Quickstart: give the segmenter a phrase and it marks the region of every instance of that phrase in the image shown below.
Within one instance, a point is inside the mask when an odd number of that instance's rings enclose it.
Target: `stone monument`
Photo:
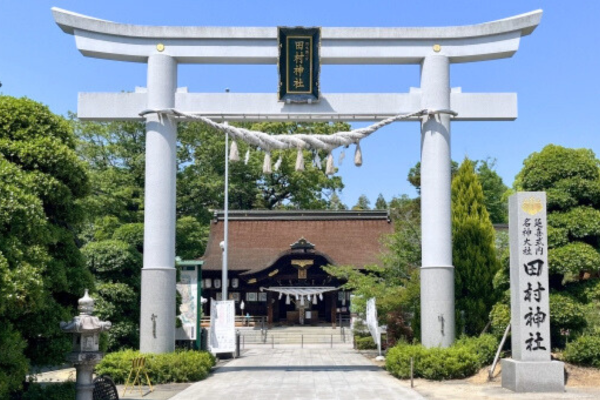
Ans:
[[[547,251],[546,192],[520,192],[510,197],[509,202],[510,268],[512,344],[512,359],[502,359],[502,387],[518,392],[557,392],[564,391],[564,363],[551,360],[548,260]]]
[[[111,329],[111,323],[107,321],[100,321],[98,317],[92,315],[94,310],[94,301],[89,295],[86,288],[84,296],[80,299],[78,309],[81,313],[76,316],[69,322],[61,322],[60,327],[63,332],[73,334],[73,343],[72,352],[67,355],[67,360],[75,365],[76,371],[76,389],[77,391],[76,400],[92,400],[94,387],[93,378],[93,372],[96,364],[100,362],[104,355],[99,350],[99,337],[101,332]]]

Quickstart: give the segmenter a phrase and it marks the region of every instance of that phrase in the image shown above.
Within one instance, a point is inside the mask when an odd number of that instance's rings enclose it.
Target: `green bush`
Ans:
[[[157,384],[175,382],[194,382],[204,379],[209,373],[211,369],[215,364],[215,359],[210,353],[202,351],[192,351],[178,350],[172,353],[160,354],[143,354],[146,358],[146,371],[152,383]],[[107,375],[111,377],[115,383],[120,384],[125,382],[131,370],[133,359],[142,356],[139,351],[129,350],[125,350],[108,354],[96,367],[96,374],[101,375]]]
[[[564,353],[565,360],[571,363],[575,364],[600,368],[600,336],[596,335],[584,335],[567,344]]]
[[[490,313],[491,325],[491,332],[495,337],[499,339],[503,336],[507,326],[511,323],[511,315],[510,306],[504,303],[499,302],[494,305]]]
[[[437,380],[465,378],[474,374],[484,365],[490,363],[493,359],[498,343],[495,337],[491,335],[482,335],[481,337],[460,339],[452,346],[448,348],[431,348],[427,349],[421,345],[412,345],[405,343],[401,343],[389,350],[386,359],[386,369],[393,375],[399,378],[410,378],[410,358],[414,359],[414,376],[428,379]]]
[[[75,382],[64,382],[60,383],[46,383],[42,384],[38,383],[32,383],[28,384],[27,389],[22,395],[21,400],[56,400],[75,399],[76,395],[76,391]]]
[[[377,349],[377,346],[371,336],[365,336],[363,337],[359,336],[355,336],[356,349],[360,350]]]

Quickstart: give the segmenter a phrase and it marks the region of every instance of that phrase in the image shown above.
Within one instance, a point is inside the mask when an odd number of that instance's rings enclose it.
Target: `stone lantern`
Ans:
[[[87,288],[84,295],[78,302],[78,309],[80,314],[76,316],[69,322],[61,322],[60,327],[62,331],[73,335],[73,342],[72,351],[67,356],[67,360],[75,365],[76,371],[76,385],[77,393],[76,400],[92,400],[94,387],[93,380],[93,373],[95,366],[102,359],[103,355],[99,350],[99,337],[101,332],[111,329],[111,323],[107,321],[100,321],[99,318],[92,315],[94,310],[94,300],[89,296]]]

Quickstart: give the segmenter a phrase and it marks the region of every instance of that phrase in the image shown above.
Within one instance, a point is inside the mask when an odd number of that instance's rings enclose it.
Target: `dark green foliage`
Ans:
[[[507,326],[511,323],[511,315],[510,306],[506,303],[498,302],[492,307],[492,311],[490,312],[491,328],[492,328],[491,332],[495,337],[500,338],[503,336]]]
[[[19,389],[24,379],[29,367],[27,359],[24,354],[26,344],[19,333],[13,329],[12,325],[0,324],[0,341],[2,352],[0,359],[0,398],[6,398],[8,394]]]
[[[482,186],[483,192],[483,201],[493,223],[503,223],[507,222],[508,211],[505,197],[508,188],[494,169],[495,165],[495,160],[473,161],[475,171]],[[421,178],[420,171],[420,161],[409,171],[408,180],[416,189],[420,193]],[[457,162],[451,160],[451,172],[452,180],[456,176],[459,166]]]
[[[201,257],[204,253],[207,241],[209,226],[200,223],[193,217],[189,216],[185,216],[177,220],[176,229],[176,255],[185,260],[195,259]]]
[[[586,317],[586,312],[584,304],[576,300],[577,299],[565,292],[559,293],[555,292],[550,294],[550,304],[551,318],[550,323],[552,346],[557,347],[563,347],[565,343],[565,339],[561,334],[561,329],[567,329],[571,331],[571,334],[575,336],[579,333],[583,331],[587,324]]]
[[[549,269],[550,274],[568,276],[577,276],[582,272],[587,271],[592,272],[596,272],[600,265],[600,253],[592,246],[586,243],[573,241],[559,247],[550,249],[548,253]]]
[[[599,198],[600,188],[598,184],[600,163],[596,158],[594,153],[588,149],[569,149],[554,145],[548,145],[539,153],[533,153],[524,162],[524,167],[517,176],[515,186],[530,191],[542,191],[552,189],[548,194],[549,212],[558,209],[564,209],[563,205],[569,207],[575,204],[597,206]],[[559,195],[560,200],[554,198],[554,195]],[[550,208],[551,201],[554,207]]]
[[[69,347],[69,338],[60,331],[59,322],[71,318],[74,307],[86,288],[93,289],[93,281],[76,244],[75,232],[83,222],[83,213],[78,201],[88,194],[90,189],[86,168],[74,151],[75,139],[67,121],[63,118],[53,114],[45,106],[25,98],[18,99],[0,95],[0,319],[3,323],[0,337],[1,359],[7,354],[5,363],[0,370],[0,382],[11,381],[10,387],[0,385],[0,391],[17,389],[24,378],[23,367],[29,360],[33,365],[62,362],[64,358],[64,350]],[[6,392],[0,392],[0,397],[7,396]]]
[[[475,161],[477,175],[482,187],[484,198],[484,203],[492,223],[506,223],[508,220],[508,204],[505,198],[505,195],[508,188],[503,182],[501,177],[494,170],[495,164],[495,160]]]
[[[355,336],[354,338],[357,350],[362,350],[377,349],[377,345],[376,344],[371,336]]]
[[[129,223],[120,226],[114,230],[114,232],[112,235],[113,239],[119,241],[124,242],[132,246],[141,253],[143,253],[143,249],[144,227],[143,223]]]
[[[491,335],[483,335],[477,338],[464,338],[459,340],[452,346],[448,348],[431,348],[427,349],[420,344],[412,345],[405,343],[400,343],[388,351],[386,358],[386,369],[394,376],[405,379],[410,377],[410,358],[414,359],[414,376],[434,380],[457,379],[468,377],[474,374],[485,365],[491,363],[498,345],[497,339]]]
[[[314,157],[314,152],[304,151],[305,163],[305,171],[295,172],[296,151],[271,151],[271,158],[274,164],[278,158],[282,156],[282,163],[279,170],[267,175],[262,172],[264,153],[251,148],[247,166],[242,162],[231,162],[229,168],[229,209],[275,209],[279,208],[324,209],[329,206],[329,201],[335,193],[344,187],[339,176],[327,176],[322,169],[316,167],[310,162]],[[214,131],[199,123],[179,124],[178,137],[181,143],[178,154],[180,165],[178,177],[178,216],[192,216],[201,223],[207,224],[212,217],[211,209],[222,209],[224,198],[225,141],[222,133]],[[245,128],[259,130],[273,134],[316,133],[324,134],[350,129],[346,123],[292,123],[274,122],[266,123],[243,124]],[[239,149],[240,158],[244,158],[249,146],[240,141],[237,145]],[[320,151],[318,156],[324,161],[326,152]]]
[[[380,193],[376,200],[374,209],[379,210],[386,210],[388,207],[388,205],[385,199],[381,193]]]
[[[146,358],[146,370],[150,379],[153,384],[158,384],[176,382],[195,382],[206,378],[212,368],[215,364],[215,358],[210,353],[203,351],[183,351],[179,350],[172,353],[158,354],[143,354]],[[124,384],[131,369],[133,359],[142,355],[138,351],[130,350],[125,350],[108,354],[105,357],[96,367],[96,374],[101,375],[107,375],[111,377],[116,384]]]
[[[89,242],[82,250],[83,254],[85,255],[88,267],[92,271],[100,275],[105,279],[110,279],[113,275],[117,277],[123,276],[131,276],[141,264],[141,255],[134,247],[120,240],[105,240],[98,242]]]
[[[565,361],[575,364],[600,368],[600,336],[596,334],[597,335],[584,335],[567,344],[564,353],[564,357]]]
[[[456,309],[464,312],[464,318],[457,318],[457,332],[463,330],[469,335],[479,334],[487,324],[489,312],[496,300],[493,289],[493,279],[500,266],[496,253],[494,230],[483,202],[483,192],[472,163],[467,158],[461,165],[452,183],[452,226],[453,248],[453,263],[455,267],[455,287]]]
[[[76,395],[76,387],[75,382],[64,382],[60,383],[46,383],[42,384],[36,383],[29,383],[27,386],[27,390],[22,394],[21,400],[60,400],[75,399]]]
[[[594,332],[600,328],[600,299],[588,294],[594,293],[598,280],[589,278],[598,277],[600,267],[600,162],[590,149],[571,149],[549,144],[541,152],[532,154],[524,161],[524,165],[515,182],[515,189],[522,191],[546,191],[548,214],[548,256],[551,288],[550,301],[552,346],[561,348],[566,342],[567,336],[562,334],[569,330],[571,340],[584,333]]]

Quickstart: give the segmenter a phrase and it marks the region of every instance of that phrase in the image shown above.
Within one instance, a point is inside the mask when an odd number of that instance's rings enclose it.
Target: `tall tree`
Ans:
[[[237,142],[237,146],[242,161],[249,150],[248,162],[232,162],[229,166],[229,205],[231,209],[271,209],[282,208],[323,209],[329,207],[329,202],[335,193],[344,187],[339,176],[328,176],[323,173],[325,164],[326,153],[304,151],[305,171],[295,171],[297,151],[271,151],[271,157],[273,165],[272,174],[263,174],[264,153],[248,147],[244,142]],[[178,214],[183,215],[192,215],[204,222],[208,222],[212,216],[208,210],[223,208],[224,195],[225,143],[223,134],[207,128],[202,124],[196,123],[180,124],[178,135],[181,143],[179,152],[180,166],[178,190]],[[299,133],[315,133],[326,134],[349,129],[348,125],[340,123],[256,123],[243,125],[247,128],[281,135]],[[281,161],[278,169],[273,168],[280,157]],[[317,158],[324,161],[320,164],[311,162]]]
[[[75,139],[67,121],[51,113],[47,107],[26,98],[18,99],[0,95],[0,346],[3,354],[0,358],[0,398],[19,388],[25,377],[28,362],[35,364],[60,363],[70,346],[70,339],[60,331],[59,323],[72,317],[77,300],[83,293],[85,288],[93,288],[93,280],[77,247],[75,232],[82,220],[82,211],[77,201],[89,193],[89,184],[85,166],[78,158],[74,150]]]
[[[495,167],[495,160],[484,160],[475,162],[476,168],[476,173],[482,186],[485,206],[490,216],[491,223],[508,223],[508,202],[506,196],[508,188],[503,182],[501,178],[494,169]]]
[[[381,193],[380,193],[377,198],[375,204],[375,209],[380,210],[386,210],[388,207],[388,205],[385,199]]]
[[[351,208],[354,210],[369,210],[370,208],[370,201],[366,195],[363,194],[359,196],[359,197],[356,204]]]
[[[484,203],[493,223],[506,223],[508,210],[507,201],[505,197],[508,188],[494,169],[495,165],[495,160],[485,160],[481,161],[474,161],[475,169],[478,178],[482,186],[484,197]],[[416,189],[420,195],[421,176],[420,161],[415,166],[410,169],[408,176],[408,180]],[[452,160],[451,165],[451,175],[453,180],[458,170],[458,163]]]
[[[494,230],[484,203],[483,190],[475,172],[473,163],[466,158],[459,168],[452,184],[452,220],[453,262],[455,269],[455,287],[456,309],[462,313],[457,320],[467,334],[472,335],[479,334],[487,323],[489,313],[496,299],[493,295],[493,288],[492,281],[500,265],[496,255]]]

